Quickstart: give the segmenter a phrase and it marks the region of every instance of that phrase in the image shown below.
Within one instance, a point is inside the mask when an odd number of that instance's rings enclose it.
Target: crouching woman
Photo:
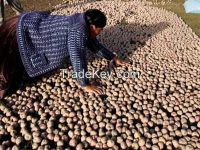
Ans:
[[[120,59],[99,42],[96,37],[101,33],[106,24],[106,17],[104,13],[97,9],[91,9],[81,13],[76,13],[69,16],[53,15],[46,12],[33,12],[25,13],[19,16],[10,19],[4,22],[4,23],[0,28],[0,89],[0,98],[4,97],[14,81],[23,74],[23,72],[27,73],[29,77],[33,77],[40,76],[61,66],[66,58],[69,56],[74,72],[78,73],[81,72],[87,72],[86,47],[87,47],[98,56],[99,56],[108,60],[113,60],[116,65],[127,65],[129,64]],[[84,91],[98,94],[102,94],[102,88],[89,84],[89,79],[84,76],[82,77],[77,77],[78,82]]]

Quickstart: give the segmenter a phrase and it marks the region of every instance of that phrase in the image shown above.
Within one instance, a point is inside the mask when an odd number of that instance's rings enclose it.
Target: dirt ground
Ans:
[[[65,0],[65,2],[62,0],[22,0],[20,1],[25,11],[43,10],[45,11],[49,10],[53,10],[54,6],[59,5],[57,4],[67,3]],[[5,15],[6,13],[6,18],[8,18],[15,15],[14,11],[7,5],[6,4]]]

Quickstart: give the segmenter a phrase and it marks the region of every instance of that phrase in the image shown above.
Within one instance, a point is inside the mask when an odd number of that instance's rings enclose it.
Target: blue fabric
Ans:
[[[107,49],[96,39],[90,39],[88,30],[85,21],[83,13],[77,13],[70,16],[51,15],[45,12],[32,12],[22,14],[19,20],[17,28],[17,37],[19,49],[22,61],[25,68],[29,76],[32,77],[38,76],[48,72],[61,66],[66,58],[69,54],[72,65],[74,72],[78,72],[87,71],[86,50],[86,46],[99,56],[105,58],[109,60],[113,59],[115,55]],[[89,80],[85,77],[82,78],[78,77],[77,80],[81,86],[89,85]]]

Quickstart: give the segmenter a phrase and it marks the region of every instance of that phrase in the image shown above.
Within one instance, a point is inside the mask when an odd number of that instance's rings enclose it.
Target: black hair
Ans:
[[[88,10],[84,13],[85,15],[86,24],[89,26],[90,25],[95,25],[97,27],[102,28],[106,26],[106,23],[107,19],[104,13],[97,9],[90,9]]]

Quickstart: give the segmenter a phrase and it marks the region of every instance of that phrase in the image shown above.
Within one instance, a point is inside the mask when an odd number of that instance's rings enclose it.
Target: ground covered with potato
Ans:
[[[151,149],[155,150],[164,149],[178,149],[187,150],[200,149],[200,40],[184,22],[175,14],[164,9],[153,7],[147,2],[139,0],[127,1],[113,0],[115,1],[78,2],[54,12],[52,14],[68,15],[77,12],[82,12],[90,8],[98,8],[106,13],[108,20],[108,24],[98,39],[122,58],[131,61],[131,66],[116,67],[111,70],[112,76],[109,78],[96,78],[91,81],[95,83],[100,82],[106,95],[101,96],[85,93],[79,88],[75,79],[67,78],[60,69],[50,76],[46,76],[33,83],[27,85],[22,89],[11,95],[6,97],[0,104],[0,149],[71,149],[144,149]],[[88,52],[88,69],[101,71],[110,70],[108,61],[96,57],[90,52]],[[136,76],[127,78],[127,75],[119,78],[116,74],[122,72],[135,72]],[[67,65],[65,71],[66,73],[72,72],[72,67]]]

